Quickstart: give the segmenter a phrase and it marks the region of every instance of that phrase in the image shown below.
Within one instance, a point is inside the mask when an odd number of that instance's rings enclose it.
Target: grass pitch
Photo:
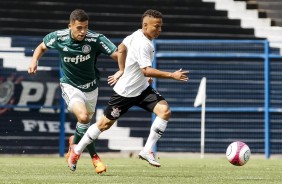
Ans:
[[[47,157],[29,156],[24,157],[18,156],[0,156],[0,183],[7,184],[73,184],[77,183],[82,184],[134,184],[205,184],[267,184],[275,184],[282,183],[282,159],[276,158],[267,160],[262,157],[255,158],[251,158],[245,166],[240,167],[231,165],[223,156],[212,157],[212,156],[201,159],[195,156],[183,156],[174,158],[164,156],[159,159],[162,165],[160,168],[152,167],[146,162],[135,157],[132,158],[104,156],[101,154],[103,160],[107,165],[107,172],[100,175],[96,174],[89,157],[85,155],[80,158],[76,172],[71,172],[66,165],[66,159],[54,156]]]

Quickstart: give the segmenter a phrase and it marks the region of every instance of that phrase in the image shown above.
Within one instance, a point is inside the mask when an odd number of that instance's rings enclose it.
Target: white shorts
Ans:
[[[66,83],[60,83],[61,88],[62,92],[62,96],[66,103],[68,107],[68,110],[72,112],[72,106],[74,102],[80,102],[85,103],[87,109],[89,113],[93,115],[95,111],[96,106],[98,97],[98,89],[97,87],[94,91],[88,92],[83,92],[77,88],[74,87]]]

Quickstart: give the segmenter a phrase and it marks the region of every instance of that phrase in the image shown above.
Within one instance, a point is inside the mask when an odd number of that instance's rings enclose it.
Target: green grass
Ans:
[[[229,164],[224,157],[210,157],[202,159],[194,156],[179,157],[177,158],[161,157],[160,161],[163,167],[157,168],[150,166],[147,162],[137,159],[136,157],[132,158],[103,157],[104,162],[107,164],[107,172],[100,175],[96,174],[90,160],[87,156],[83,156],[79,161],[76,172],[71,172],[66,165],[65,159],[53,156],[47,157],[38,157],[0,156],[0,183],[7,184],[56,184],[66,184],[71,183],[88,184],[144,184],[217,184],[267,184],[277,184],[282,182],[282,160],[278,158],[267,160],[263,158],[252,158],[245,166],[239,167]]]

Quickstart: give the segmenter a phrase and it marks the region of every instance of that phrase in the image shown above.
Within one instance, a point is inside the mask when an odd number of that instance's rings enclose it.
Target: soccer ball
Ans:
[[[246,143],[240,141],[236,141],[232,143],[228,146],[228,147],[226,151],[226,156],[229,162],[234,165],[237,166],[242,166],[246,164],[250,158],[251,153],[250,149]]]

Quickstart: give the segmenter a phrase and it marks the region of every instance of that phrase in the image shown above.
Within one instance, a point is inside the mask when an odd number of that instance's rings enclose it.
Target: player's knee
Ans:
[[[166,108],[163,112],[163,116],[166,117],[164,119],[168,120],[171,116],[171,112],[170,108]]]
[[[165,120],[169,120],[169,119],[171,116],[171,111],[169,107],[168,106],[165,108],[163,108],[156,113],[157,116]]]
[[[83,114],[79,114],[77,118],[78,120],[78,122],[83,123],[89,123],[90,121],[89,115],[87,114],[81,113]]]

